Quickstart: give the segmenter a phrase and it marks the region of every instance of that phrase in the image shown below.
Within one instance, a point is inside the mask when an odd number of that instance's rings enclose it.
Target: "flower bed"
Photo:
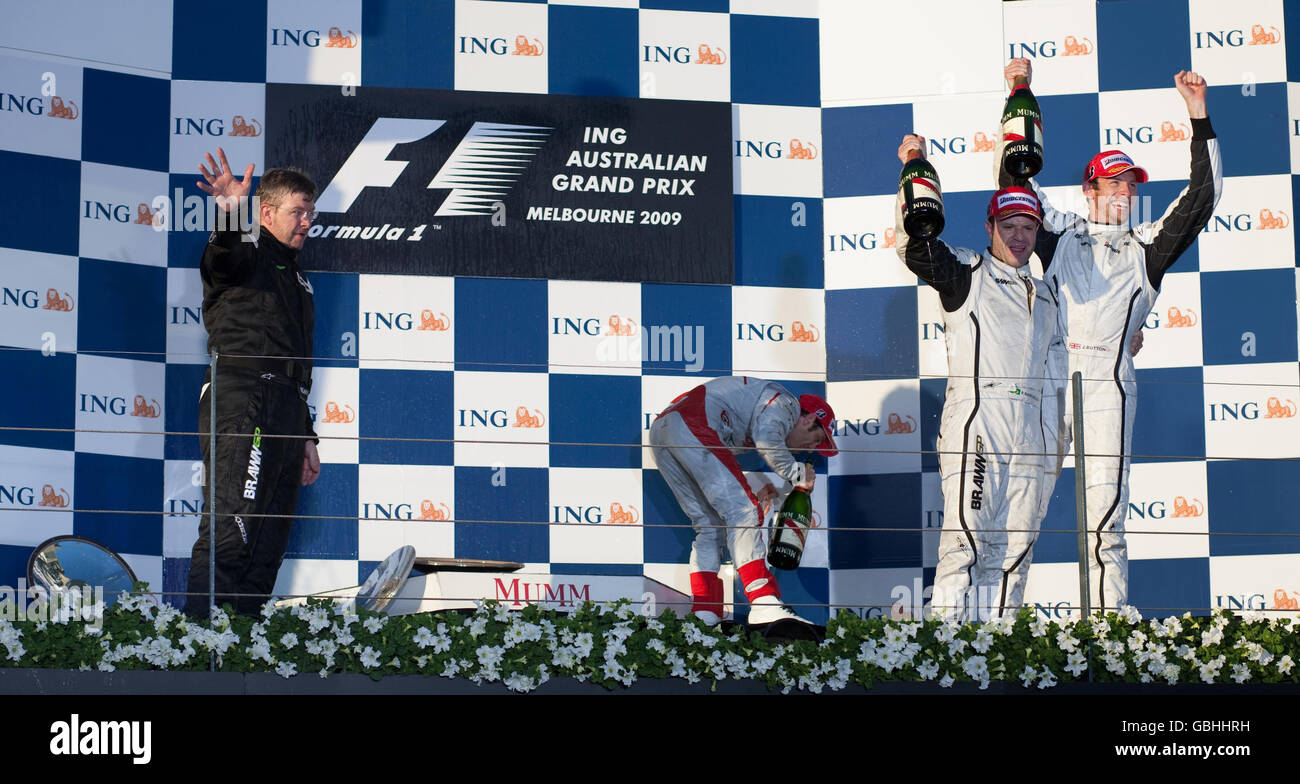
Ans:
[[[614,689],[644,678],[681,678],[690,683],[752,678],[780,692],[837,690],[889,680],[937,682],[941,687],[968,680],[984,688],[995,680],[1044,690],[1064,681],[1086,680],[1091,658],[1092,677],[1097,682],[1188,683],[1300,683],[1294,660],[1300,659],[1300,625],[1291,618],[1238,617],[1224,610],[1212,616],[1143,620],[1134,609],[1093,616],[1089,621],[1045,622],[1024,609],[1016,619],[961,626],[932,618],[926,621],[861,619],[845,611],[828,623],[826,641],[773,643],[750,631],[725,632],[666,612],[656,618],[638,615],[630,604],[583,605],[567,613],[531,606],[516,611],[490,601],[470,615],[450,613],[390,617],[363,612],[357,614],[323,602],[276,610],[268,605],[259,620],[216,612],[210,624],[194,624],[178,611],[147,596],[125,598],[94,621],[0,621],[1,666],[113,671],[117,669],[206,670],[215,651],[219,670],[229,672],[273,672],[285,677],[361,672],[375,678],[396,674],[468,679],[475,683],[500,681],[511,690],[527,693],[553,677],[569,677]]]

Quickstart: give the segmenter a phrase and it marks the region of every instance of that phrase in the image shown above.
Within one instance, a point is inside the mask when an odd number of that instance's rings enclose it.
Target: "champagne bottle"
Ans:
[[[793,570],[798,567],[805,544],[807,530],[812,526],[812,501],[807,491],[795,487],[788,495],[774,523],[769,544],[768,561],[772,567],[785,570]]]
[[[1038,174],[1043,168],[1044,147],[1041,110],[1028,85],[1022,78],[1018,78],[1006,103],[1001,121],[1001,129],[1005,147],[1002,164],[1006,173],[1015,180],[1023,181]]]
[[[945,226],[939,179],[936,170],[919,152],[912,151],[900,175],[899,186],[903,196],[903,218],[904,228],[909,237],[924,240],[937,238]]]

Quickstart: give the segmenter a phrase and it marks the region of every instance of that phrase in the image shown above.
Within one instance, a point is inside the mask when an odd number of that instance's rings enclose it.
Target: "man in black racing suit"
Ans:
[[[199,430],[208,488],[216,487],[215,588],[217,606],[229,602],[239,614],[256,614],[272,592],[288,542],[300,485],[310,485],[319,476],[320,464],[307,398],[311,383],[314,313],[312,288],[296,261],[315,213],[316,186],[301,170],[279,168],[267,171],[261,179],[252,206],[259,224],[252,233],[242,234],[232,216],[229,230],[213,231],[199,265],[204,289],[203,320],[209,335],[208,350],[217,355],[215,480],[212,474],[211,414],[212,374],[206,376],[199,403]],[[220,168],[209,153],[198,186],[213,197],[224,212],[247,207],[254,165],[249,164],[241,181],[233,175],[223,150],[219,148]],[[186,613],[199,619],[209,615],[209,516],[204,513],[192,554],[188,581]]]

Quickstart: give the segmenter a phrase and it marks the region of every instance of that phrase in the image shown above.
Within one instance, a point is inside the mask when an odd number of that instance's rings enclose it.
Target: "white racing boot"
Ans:
[[[752,602],[747,623],[751,626],[765,625],[784,620],[795,621],[811,625],[811,622],[799,616],[789,607],[781,602],[779,598],[770,595],[757,598]]]
[[[721,620],[718,614],[707,610],[696,610],[692,612],[693,616],[709,626],[715,626],[719,624]]]

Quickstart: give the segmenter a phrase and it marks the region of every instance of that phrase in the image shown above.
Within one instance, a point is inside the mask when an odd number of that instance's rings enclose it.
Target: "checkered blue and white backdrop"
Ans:
[[[15,585],[33,545],[59,533],[85,535],[116,549],[151,585],[183,591],[202,496],[196,423],[198,390],[207,360],[197,265],[206,232],[139,225],[137,206],[178,189],[195,196],[195,164],[219,144],[237,168],[294,163],[266,158],[268,83],[708,101],[731,105],[734,286],[316,272],[315,408],[324,464],[321,481],[306,490],[277,590],[296,593],[353,584],[392,549],[409,542],[423,555],[511,559],[554,574],[646,574],[685,590],[689,531],[680,511],[642,448],[650,417],[689,386],[733,371],[782,381],[795,391],[824,392],[838,413],[841,449],[813,496],[823,522],[799,570],[780,580],[787,600],[871,609],[895,601],[894,588],[931,582],[942,508],[934,446],[946,370],[937,298],[897,261],[891,227],[900,135],[924,133],[945,186],[949,243],[980,247],[1005,60],[1030,56],[1048,133],[1044,183],[1059,202],[1075,198],[1081,166],[1098,148],[1123,147],[1153,176],[1143,192],[1159,212],[1181,189],[1188,165],[1186,116],[1171,75],[1189,67],[1209,79],[1210,112],[1224,148],[1225,193],[1210,226],[1168,275],[1137,360],[1140,395],[1129,517],[1130,534],[1132,598],[1142,608],[1284,608],[1300,598],[1300,533],[1294,500],[1300,474],[1295,197],[1300,156],[1300,81],[1299,7],[1276,0],[1064,0],[883,3],[840,0],[583,0],[406,3],[395,0],[231,0],[215,11],[196,3],[50,1],[9,5],[0,37],[0,429],[0,583]],[[636,351],[610,359],[607,342],[577,326],[614,315],[638,324],[699,327],[691,355],[640,361]],[[1077,600],[1074,535],[1041,536],[1026,597],[1048,616]],[[1066,467],[1044,527],[1073,529],[1074,476]],[[520,36],[539,44],[540,56],[514,57],[507,47],[471,45]],[[440,328],[409,329],[428,310]],[[516,427],[523,406],[541,427]],[[724,55],[700,63],[700,44]]]

